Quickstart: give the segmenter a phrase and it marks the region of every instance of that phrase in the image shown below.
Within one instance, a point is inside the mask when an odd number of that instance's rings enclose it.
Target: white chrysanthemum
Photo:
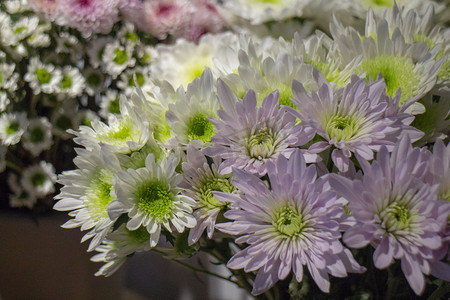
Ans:
[[[91,40],[88,45],[86,50],[89,57],[89,61],[93,68],[96,68],[103,64],[102,61],[102,57],[105,50],[106,45],[107,45],[113,42],[115,40],[110,36],[99,36],[101,37],[96,36],[91,39]]]
[[[88,67],[83,69],[83,73],[85,80],[85,92],[90,96],[94,96],[94,95],[103,91],[105,87],[104,88],[105,82],[105,75],[98,68]]]
[[[218,52],[223,51],[227,47],[237,44],[237,36],[232,33],[229,32],[225,33],[212,35],[210,34],[203,35],[198,44],[194,44],[183,39],[178,39],[174,45],[163,45],[161,44],[157,46],[158,56],[155,62],[151,66],[151,73],[154,78],[162,81],[167,80],[173,87],[177,88],[181,85],[186,88],[188,84],[201,75],[205,67],[211,67],[214,75],[215,71],[213,63],[213,58]]]
[[[52,137],[52,126],[46,117],[40,117],[40,118],[29,119],[28,127],[23,136],[23,147],[30,152],[35,156],[37,156],[44,150],[49,149],[53,142]]]
[[[80,52],[82,51],[81,46],[83,46],[79,43],[79,39],[75,36],[71,34],[68,32],[62,32],[58,33],[58,38],[56,39],[57,45],[56,49],[56,53],[70,53],[76,51]]]
[[[108,118],[108,125],[100,121],[93,121],[91,124],[92,128],[87,126],[80,126],[79,131],[76,132],[70,131],[77,136],[74,141],[79,144],[89,149],[95,148],[98,144],[103,144],[108,145],[114,148],[112,151],[119,153],[127,153],[138,150],[145,145],[150,135],[147,121],[141,118],[136,109],[128,105],[126,97],[122,96],[119,103],[121,115],[119,116],[110,114]]]
[[[9,187],[13,193],[9,195],[9,205],[12,207],[26,207],[30,209],[37,203],[37,196],[30,194],[22,187],[18,178],[15,173],[10,172],[8,175],[7,182]]]
[[[114,42],[107,44],[102,55],[102,67],[106,73],[110,74],[114,79],[127,68],[135,65],[136,60],[132,56],[132,47],[125,47],[120,45],[118,41],[114,41]]]
[[[40,61],[39,57],[32,57],[28,66],[28,70],[24,77],[25,81],[29,82],[29,84],[32,89],[34,94],[45,93],[50,94],[58,91],[62,78],[61,71],[51,64],[44,64]]]
[[[39,18],[37,16],[27,17],[26,16],[21,18],[16,22],[15,22],[9,27],[3,27],[2,30],[3,40],[7,46],[12,46],[16,45],[20,41],[21,41],[29,36],[35,31],[37,27],[39,22]]]
[[[58,178],[58,182],[63,185],[61,193],[54,198],[59,200],[53,208],[59,211],[72,211],[68,214],[74,218],[66,222],[62,227],[67,228],[72,228],[81,227],[82,231],[87,230],[91,230],[83,236],[82,242],[92,238],[89,246],[88,251],[94,250],[104,239],[114,222],[109,217],[107,211],[107,207],[111,201],[115,200],[115,195],[113,185],[113,178],[117,172],[121,169],[119,162],[114,155],[108,152],[101,152],[98,146],[91,150],[81,149],[76,149],[78,156],[73,160],[78,169],[63,172]]]
[[[55,190],[54,184],[55,184],[57,177],[55,173],[55,170],[52,164],[44,161],[42,161],[38,164],[35,164],[27,167],[23,171],[20,181],[21,185],[28,194],[36,196],[37,198],[41,198],[45,196],[54,192]]]
[[[117,86],[125,95],[130,96],[134,91],[135,86],[136,88],[135,80],[136,78],[137,83],[143,91],[143,92],[150,91],[152,86],[150,82],[150,75],[148,67],[140,67],[140,66],[132,69],[128,69],[121,73],[118,81],[117,82]]]
[[[29,46],[37,48],[40,48],[49,47],[51,43],[50,35],[48,33],[52,29],[51,24],[52,23],[49,22],[45,23],[39,23],[36,29],[28,36],[26,40]]]
[[[4,6],[5,4],[6,11],[11,14],[14,14],[29,11],[31,8],[28,4],[27,0],[8,0],[10,1],[5,1]]]
[[[70,66],[65,66],[62,70],[62,79],[59,88],[59,92],[66,94],[72,97],[80,96],[82,94],[85,84],[85,80],[78,68]]]
[[[134,24],[129,22],[125,22],[121,27],[117,33],[117,37],[120,41],[121,43],[129,46],[132,47],[136,46],[139,42],[140,41],[138,36],[136,32],[136,29]]]
[[[19,75],[13,71],[15,70],[15,64],[0,63],[0,88],[3,89],[8,90],[12,92],[16,90],[17,88],[17,82]]]
[[[137,59],[140,65],[146,66],[149,65],[155,61],[158,55],[158,53],[154,46],[139,43],[136,48],[135,50]]]
[[[107,119],[110,114],[120,114],[119,96],[119,92],[117,90],[109,89],[108,88],[105,95],[101,95],[100,98],[100,108],[99,115],[104,118]]]
[[[179,194],[182,190],[178,186],[183,179],[182,175],[175,172],[175,169],[179,162],[179,158],[174,155],[170,155],[159,164],[155,163],[153,154],[149,154],[146,159],[144,168],[140,168],[136,170],[130,169],[118,173],[114,186],[118,198],[109,205],[108,210],[111,219],[116,219],[122,214],[127,213],[130,219],[127,224],[127,229],[132,230],[136,230],[143,225],[150,234],[150,247],[157,246],[162,228],[170,232],[175,228],[179,233],[183,232],[186,227],[191,228],[196,225],[196,221],[192,214],[193,208],[196,204],[196,201],[189,197]]]
[[[223,0],[223,7],[235,16],[242,18],[249,21],[253,24],[259,24],[270,21],[288,19],[294,17],[298,17],[302,16],[302,8],[309,2],[304,0],[232,0]]]
[[[24,112],[6,113],[0,115],[0,139],[3,145],[7,146],[17,144],[20,140],[27,127],[27,118]]]
[[[217,117],[217,111],[220,107],[215,90],[213,75],[210,69],[206,68],[201,77],[195,79],[192,83],[188,85],[186,93],[181,87],[178,93],[179,97],[178,101],[173,104],[169,104],[169,109],[166,114],[167,122],[173,133],[174,137],[173,144],[185,146],[192,141],[200,141],[200,145],[203,143],[209,143],[214,133],[214,127],[207,117]]]
[[[106,262],[95,274],[97,276],[103,276],[108,277],[117,271],[122,264],[126,261],[128,256],[138,252],[146,251],[150,250],[149,240],[150,236],[145,227],[140,227],[133,231],[127,229],[124,224],[108,235],[106,240],[98,247],[94,250],[100,252],[92,257],[90,261],[99,262]]]
[[[355,29],[351,28],[344,29],[340,24],[336,24],[331,30],[335,40],[338,43],[344,63],[352,61],[356,56],[361,55],[363,59],[360,65],[356,69],[356,73],[366,72],[366,79],[376,79],[380,72],[383,77],[387,86],[387,95],[394,96],[398,89],[401,88],[401,94],[400,103],[403,104],[408,100],[415,101],[427,92],[432,89],[436,82],[436,75],[443,62],[443,58],[435,62],[434,58],[439,50],[439,46],[429,50],[425,43],[421,43],[407,44],[399,29],[395,29],[392,35],[389,31],[389,26],[386,19],[376,21],[376,34],[369,36],[361,36]],[[376,19],[372,9],[368,10],[366,20],[366,25]],[[410,112],[416,114],[423,111],[423,106],[419,105],[413,105]]]

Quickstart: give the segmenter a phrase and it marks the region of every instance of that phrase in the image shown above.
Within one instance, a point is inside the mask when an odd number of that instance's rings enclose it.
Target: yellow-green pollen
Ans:
[[[235,187],[232,184],[229,179],[223,178],[211,177],[206,180],[199,189],[198,196],[199,201],[200,200],[201,204],[209,209],[213,209],[218,207],[223,208],[227,206],[226,202],[219,201],[212,193],[214,191],[218,191],[227,193],[231,193],[235,191]]]
[[[143,74],[139,72],[137,72],[136,74],[135,72],[136,80],[139,86],[143,86],[145,82],[145,80]],[[135,85],[134,76],[131,76],[128,82],[128,86],[133,87],[137,86]]]
[[[41,85],[49,83],[51,80],[51,75],[47,70],[43,68],[40,68],[35,71],[38,81]]]
[[[133,42],[137,41],[138,37],[138,35],[136,33],[132,32],[126,32],[125,36],[126,38],[127,39]]]
[[[109,144],[115,144],[117,145],[132,139],[133,134],[131,121],[129,120],[123,119],[118,127],[118,128],[110,130],[109,132],[103,134],[99,134],[98,137],[99,141]]]
[[[124,50],[116,49],[114,55],[115,53],[113,61],[118,65],[121,65],[128,61],[128,55],[126,50]]]
[[[46,179],[47,178],[45,174],[41,172],[37,172],[39,173],[34,173],[31,177],[31,181],[33,185],[34,186],[36,187],[41,186],[45,183]]]
[[[204,142],[209,142],[214,134],[214,127],[212,123],[208,120],[206,114],[197,114],[188,121],[187,128],[187,135],[190,140],[200,140]]]
[[[120,105],[119,98],[113,99],[115,100],[110,101],[108,108],[109,112],[115,114],[120,114]]]
[[[325,62],[317,61],[312,61],[304,62],[313,66],[320,72],[324,75],[328,82],[335,82],[339,87],[344,86],[348,83],[344,81],[341,77],[340,70],[337,68],[333,70],[330,70],[330,64]]]
[[[15,121],[13,121],[7,125],[5,129],[5,130],[8,136],[9,135],[16,133],[19,128],[19,123]]]
[[[394,0],[360,0],[361,3],[363,7],[367,9],[367,8],[371,7],[375,9],[375,8],[379,8],[392,7],[394,3]]]
[[[303,220],[303,216],[297,210],[290,207],[285,207],[273,213],[272,220],[272,224],[277,231],[284,236],[288,238],[295,238],[301,236],[306,226],[306,222]]]
[[[35,127],[33,128],[32,128],[29,134],[30,138],[30,141],[33,143],[38,143],[43,141],[45,136],[45,134],[41,127]]]
[[[61,88],[63,89],[67,89],[71,87],[72,85],[72,80],[70,76],[64,75],[62,80],[61,83]]]
[[[106,170],[101,170],[94,173],[91,178],[91,182],[87,190],[86,195],[86,199],[85,203],[90,215],[93,220],[98,221],[103,219],[108,218],[107,207],[110,202],[115,199],[111,195],[111,191],[113,190],[112,179],[112,175]]]
[[[14,34],[20,34],[25,30],[29,28],[26,26],[20,26],[18,27],[14,30]]]
[[[170,216],[171,213],[174,208],[174,204],[172,203],[173,193],[168,189],[166,185],[159,181],[155,180],[151,180],[144,183],[136,189],[135,195],[139,209],[146,214],[156,218],[160,220],[167,220]]]
[[[420,81],[419,76],[414,73],[414,69],[415,65],[410,57],[402,56],[397,56],[381,55],[374,58],[364,60],[358,68],[357,67],[356,73],[366,71],[367,75],[366,79],[368,82],[370,77],[375,80],[380,72],[386,83],[387,89],[387,94],[394,97],[399,87],[401,89],[401,95],[400,104],[403,104],[406,100],[415,96],[414,92]]]
[[[409,228],[411,223],[411,212],[409,208],[405,205],[396,201],[391,204],[387,207],[381,212],[380,216],[384,229],[388,232],[394,232],[398,230],[404,230]]]
[[[255,158],[259,160],[270,157],[274,149],[275,138],[273,134],[271,129],[264,128],[252,135],[248,138],[247,149],[249,157]]]
[[[338,116],[333,116],[327,121],[325,125],[325,129],[330,139],[336,138],[337,141],[346,140],[350,140],[358,131],[361,122],[358,122],[354,117],[350,116],[344,116],[336,115]]]

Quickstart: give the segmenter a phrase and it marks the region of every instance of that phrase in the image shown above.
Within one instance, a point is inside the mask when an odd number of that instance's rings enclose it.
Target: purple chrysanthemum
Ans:
[[[409,125],[413,120],[413,116],[405,113],[397,107],[399,101],[394,101],[386,95],[386,86],[384,80],[380,79],[373,83],[367,85],[365,80],[353,77],[351,82],[345,88],[333,90],[332,86],[327,81],[320,73],[314,70],[314,75],[319,87],[319,91],[308,94],[301,83],[294,81],[292,89],[295,98],[291,100],[299,110],[289,109],[293,114],[301,120],[304,126],[311,127],[325,140],[314,143],[308,150],[312,153],[319,153],[330,147],[334,148],[331,155],[332,160],[338,170],[344,172],[348,170],[352,153],[356,153],[367,160],[373,159],[373,151],[378,151],[383,144],[391,150],[396,141],[404,135],[409,135],[411,139],[418,140],[423,134]]]
[[[217,217],[222,210],[227,207],[227,202],[220,201],[213,195],[213,191],[217,191],[231,193],[236,190],[229,179],[230,175],[220,175],[217,169],[221,159],[216,157],[210,167],[206,158],[200,150],[191,145],[187,148],[187,161],[182,163],[184,181],[179,185],[184,189],[182,193],[196,200],[198,204],[194,208],[193,214],[197,221],[197,225],[190,230],[188,240],[189,244],[197,243],[206,228],[208,238],[212,238]]]
[[[361,248],[371,244],[375,249],[373,257],[375,266],[380,269],[388,267],[396,259],[401,260],[401,267],[410,285],[416,294],[420,294],[425,286],[424,274],[430,274],[449,281],[450,265],[440,262],[446,251],[442,251],[443,243],[442,233],[446,227],[448,215],[450,211],[450,203],[438,199],[438,184],[431,185],[424,182],[429,169],[429,153],[421,149],[411,147],[409,139],[403,138],[395,146],[390,156],[386,147],[382,147],[377,156],[371,165],[363,159],[359,159],[364,175],[361,180],[351,180],[338,175],[331,175],[330,184],[340,195],[349,201],[348,208],[356,220],[357,224],[346,231],[343,237],[344,242],[349,246],[355,248]]]
[[[248,247],[234,255],[227,264],[228,268],[237,269],[243,268],[247,272],[257,271],[252,293],[256,295],[267,290],[279,280],[285,279],[292,270],[298,283],[303,279],[303,266],[306,265],[312,277],[322,291],[329,292],[330,284],[328,274],[339,277],[346,277],[348,272],[362,272],[366,270],[354,260],[349,250],[343,247],[340,241],[340,222],[344,214],[343,206],[346,202],[337,197],[325,180],[317,179],[316,169],[314,165],[307,167],[301,151],[296,149],[289,160],[282,155],[274,162],[267,162],[267,173],[270,181],[271,191],[262,180],[241,170],[233,169],[234,183],[241,194],[214,193],[219,200],[231,202],[233,206],[224,216],[234,222],[217,224],[216,228],[232,235],[243,235],[236,239],[236,243],[248,243]]]
[[[295,117],[287,113],[283,108],[279,109],[279,97],[278,90],[270,94],[263,100],[261,107],[257,107],[256,95],[253,90],[249,90],[241,101],[237,99],[229,88],[224,82],[218,80],[218,100],[223,109],[218,111],[219,119],[209,118],[214,125],[216,134],[211,139],[213,145],[205,148],[204,153],[212,157],[218,156],[225,160],[219,167],[219,174],[229,174],[233,167],[244,170],[250,173],[262,176],[266,173],[266,163],[272,161],[281,155],[289,158],[295,147],[303,145],[310,141],[314,135],[314,131],[310,128],[306,128],[295,123]]]
[[[58,10],[57,22],[63,25],[75,28],[81,32],[83,36],[88,37],[94,33],[101,33],[106,34],[110,32],[115,22],[119,21],[119,0],[68,0],[58,3]]]

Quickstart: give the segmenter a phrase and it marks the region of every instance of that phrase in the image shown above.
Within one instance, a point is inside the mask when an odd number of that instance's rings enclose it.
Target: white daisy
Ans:
[[[105,75],[97,68],[89,67],[87,67],[83,69],[83,75],[85,79],[85,83],[84,90],[89,96],[93,96],[101,92],[105,89]]]
[[[89,246],[88,251],[94,250],[104,239],[114,222],[109,217],[107,211],[107,207],[111,201],[115,200],[115,195],[113,185],[113,178],[117,172],[121,169],[119,162],[113,154],[103,151],[101,154],[99,145],[92,150],[80,149],[76,149],[78,156],[73,160],[78,169],[69,171],[65,171],[58,177],[58,182],[64,186],[61,189],[61,193],[55,197],[58,201],[53,208],[59,211],[70,211],[69,216],[74,217],[61,226],[67,228],[72,228],[81,227],[82,231],[87,230],[91,230],[82,237],[82,242],[92,238]]]
[[[20,140],[27,127],[27,120],[26,113],[22,112],[15,112],[13,113],[5,113],[0,116],[0,139],[3,145],[8,146],[12,145],[17,144]]]
[[[71,65],[67,65],[63,67],[62,72],[62,77],[59,88],[59,92],[72,97],[80,96],[82,94],[85,84],[85,80],[78,68],[70,66]]]
[[[6,11],[11,14],[14,14],[24,12],[31,10],[31,8],[28,4],[27,0],[8,0],[10,1],[5,1],[4,6],[5,4]]]
[[[105,119],[108,119],[109,114],[115,114],[119,115],[120,113],[119,96],[118,90],[108,89],[105,95],[101,95],[100,98],[100,108],[99,115]]]
[[[156,164],[153,155],[149,154],[145,162],[145,167],[136,170],[130,169],[118,173],[114,186],[117,196],[117,200],[113,201],[108,207],[108,211],[111,218],[115,219],[125,212],[130,219],[127,224],[127,229],[132,230],[136,230],[143,225],[150,234],[150,247],[157,246],[162,228],[172,233],[172,228],[181,233],[186,228],[193,228],[196,224],[196,220],[191,214],[196,203],[192,198],[179,194],[182,190],[177,186],[183,179],[182,175],[174,172],[180,160],[173,154],[162,160],[161,164]]]
[[[127,257],[137,252],[147,251],[150,250],[149,240],[150,236],[145,227],[140,227],[133,231],[127,229],[124,224],[122,225],[108,235],[107,239],[98,247],[94,250],[100,252],[91,258],[91,261],[98,262],[106,262],[95,274],[97,276],[103,276],[107,277],[116,272],[119,268],[127,259]]]
[[[13,71],[15,70],[15,64],[0,63],[0,89],[3,89],[8,90],[11,92],[15,91],[17,88],[17,83],[19,75]]]
[[[203,35],[198,44],[194,44],[183,39],[178,39],[174,45],[166,45],[160,44],[157,46],[158,56],[155,61],[151,66],[151,71],[152,77],[161,81],[166,80],[174,87],[177,88],[181,85],[185,88],[195,78],[200,77],[205,67],[211,67],[214,75],[215,71],[213,63],[213,58],[218,52],[223,51],[228,47],[233,45],[237,45],[237,36],[232,33],[228,32],[226,33],[213,35],[209,34]]]
[[[106,44],[104,51],[102,55],[102,67],[106,73],[110,74],[114,79],[127,68],[134,66],[136,61],[134,57],[132,57],[132,47],[125,47],[120,45],[118,41],[111,42],[113,43]]]
[[[6,42],[5,45],[10,46],[14,46],[20,41],[21,41],[29,36],[35,31],[39,23],[39,19],[36,15],[31,17],[23,17],[19,19],[19,20],[15,22],[8,28],[10,30],[3,30],[1,35],[4,35],[3,40]]]
[[[173,143],[179,145],[185,146],[192,141],[200,141],[200,145],[203,143],[209,143],[214,133],[214,127],[207,117],[217,117],[217,111],[220,107],[215,90],[213,75],[210,69],[206,68],[201,77],[195,79],[192,83],[188,85],[186,93],[181,87],[178,94],[179,98],[177,102],[173,104],[169,104],[169,109],[166,114],[166,120],[173,133],[174,137]]]
[[[51,64],[44,64],[40,61],[39,57],[32,57],[28,66],[28,70],[24,77],[25,81],[29,82],[29,84],[32,89],[34,94],[44,93],[51,94],[58,91],[61,83],[62,78],[61,71]]]
[[[137,60],[139,64],[145,66],[149,65],[155,61],[158,55],[158,53],[156,49],[152,46],[139,43],[135,49]]]
[[[23,171],[20,181],[21,185],[28,194],[36,196],[37,198],[41,198],[45,196],[54,192],[55,190],[54,184],[55,184],[57,177],[55,173],[55,170],[52,164],[42,160],[39,164],[34,164],[25,168]]]
[[[108,36],[94,36],[89,42],[86,50],[89,57],[89,61],[93,68],[96,68],[103,64],[102,61],[103,54],[105,49],[106,45],[113,42],[114,40],[112,37]]]
[[[132,69],[128,69],[121,73],[118,81],[117,82],[117,87],[122,90],[123,93],[128,96],[132,94],[136,86],[135,81],[136,78],[137,83],[143,91],[143,92],[150,91],[152,86],[150,83],[150,73],[148,67],[141,67],[139,66]]]
[[[23,147],[27,150],[33,154],[33,156],[37,156],[44,150],[48,150],[53,143],[52,134],[52,126],[46,117],[41,117],[37,118],[30,119],[28,123],[28,127],[23,136]]]

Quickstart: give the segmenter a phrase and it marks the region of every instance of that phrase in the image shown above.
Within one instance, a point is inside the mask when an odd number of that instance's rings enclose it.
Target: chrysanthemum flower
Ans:
[[[45,196],[55,191],[55,183],[57,178],[53,164],[43,161],[38,164],[34,164],[24,169],[20,181],[21,185],[28,194],[40,198]]]
[[[209,143],[214,133],[213,125],[208,119],[208,117],[217,117],[217,111],[219,108],[219,104],[215,90],[213,75],[210,69],[206,68],[200,78],[196,78],[192,83],[188,85],[186,92],[181,87],[177,94],[179,99],[173,104],[169,104],[169,108],[166,114],[166,120],[172,131],[174,136],[174,140],[172,144],[185,146],[192,141],[200,141],[200,145]]]
[[[408,125],[413,121],[411,115],[400,112],[395,103],[390,103],[385,93],[386,86],[383,80],[379,80],[374,83],[367,85],[364,79],[353,78],[352,82],[343,89],[334,90],[322,75],[315,71],[314,72],[319,88],[318,92],[307,93],[301,84],[293,82],[293,91],[295,98],[291,100],[299,110],[290,110],[295,116],[299,118],[304,126],[313,128],[324,141],[319,141],[310,146],[308,151],[312,153],[319,153],[330,147],[334,148],[331,154],[332,161],[339,171],[344,172],[348,170],[352,153],[356,153],[367,160],[373,159],[373,151],[378,151],[381,145],[386,145],[391,149],[397,140],[406,133],[415,140],[421,137],[422,133]]]
[[[61,72],[62,77],[59,88],[59,92],[68,95],[72,97],[80,96],[83,91],[85,84],[85,80],[78,68],[70,66],[65,66]]]
[[[166,80],[176,89],[181,85],[186,88],[188,84],[192,82],[195,78],[200,77],[205,67],[210,67],[215,75],[215,70],[213,62],[213,58],[221,51],[225,51],[226,47],[237,45],[237,36],[229,32],[218,34],[207,34],[202,37],[198,44],[181,39],[178,39],[174,45],[167,45],[159,44],[156,48],[158,52],[158,56],[155,61],[151,66],[151,74],[158,76],[155,78],[161,81]]]
[[[53,142],[52,130],[52,126],[46,117],[37,118],[29,119],[28,126],[27,130],[24,132],[22,140],[23,147],[30,152],[35,156],[37,156],[44,150],[49,149]]]
[[[228,202],[219,201],[213,194],[214,191],[230,193],[237,191],[230,181],[230,175],[219,175],[218,168],[222,159],[218,158],[213,159],[211,166],[207,163],[207,159],[200,151],[191,145],[187,150],[187,161],[182,163],[184,180],[179,186],[185,189],[181,192],[197,201],[193,214],[197,221],[197,225],[189,231],[188,241],[190,245],[196,243],[200,238],[206,228],[208,238],[212,238],[214,232],[214,228],[218,214],[228,206]]]
[[[94,33],[99,33],[108,34],[111,30],[115,22],[119,21],[119,12],[118,7],[120,0],[66,0],[64,1],[59,1],[58,3],[56,20],[59,24],[75,28],[85,37],[89,37]]]
[[[110,204],[108,208],[108,212],[112,220],[116,219],[121,215],[126,213],[130,219],[127,224],[127,229],[134,231],[143,225],[150,234],[150,247],[157,246],[162,228],[170,232],[175,228],[179,233],[183,232],[187,228],[193,228],[196,224],[196,220],[191,214],[196,201],[187,196],[179,194],[181,190],[178,186],[182,179],[182,175],[174,171],[180,160],[174,155],[170,155],[159,164],[155,163],[154,154],[149,154],[146,159],[145,163],[145,167],[135,170],[131,169],[119,172],[114,183],[114,189],[117,195],[117,199]]]
[[[12,92],[16,90],[17,88],[17,82],[19,75],[13,71],[15,70],[15,64],[0,63],[0,89],[3,89],[8,90]]]
[[[10,189],[13,193],[9,195],[9,205],[12,207],[26,207],[30,209],[37,203],[37,199],[36,195],[28,193],[22,186],[19,179],[15,173],[8,173],[7,183]]]
[[[88,67],[83,69],[83,75],[85,79],[85,87],[84,91],[90,96],[93,96],[103,91],[104,90],[105,80],[105,76],[102,71],[96,68]]]
[[[113,114],[120,115],[120,105],[119,92],[116,90],[112,89],[108,89],[105,94],[100,96],[100,108],[99,115],[104,118],[108,119],[109,114]]]
[[[136,86],[135,80],[140,88],[145,92],[147,91],[151,91],[152,85],[150,82],[150,75],[148,67],[136,67],[132,69],[128,69],[121,73],[118,81],[117,82],[117,86],[121,91],[121,92],[127,96],[129,96],[133,93]]]
[[[128,103],[126,98],[122,95],[119,105],[121,115],[110,114],[108,120],[108,125],[100,121],[95,120],[91,123],[91,127],[81,125],[78,132],[72,131],[70,132],[77,136],[74,141],[90,150],[100,144],[112,146],[111,151],[119,153],[127,153],[138,150],[145,145],[150,135],[147,121],[143,120],[135,108]]]
[[[62,78],[61,71],[51,64],[44,64],[40,61],[39,57],[32,57],[28,66],[28,70],[24,77],[25,81],[29,82],[30,87],[32,88],[34,94],[44,93],[51,94],[58,91]]]
[[[215,228],[233,235],[243,235],[236,239],[236,243],[248,243],[248,247],[234,255],[227,264],[228,268],[237,269],[244,268],[245,272],[257,271],[252,293],[257,296],[267,290],[279,280],[285,279],[292,270],[297,281],[301,282],[303,278],[303,265],[307,267],[311,276],[322,291],[329,292],[330,285],[329,274],[338,277],[346,277],[348,272],[360,273],[364,271],[353,258],[349,250],[344,248],[340,241],[340,221],[344,213],[343,203],[329,187],[324,180],[317,179],[315,165],[307,167],[301,151],[297,150],[291,156],[289,160],[282,156],[267,166],[271,189],[260,179],[241,170],[233,169],[233,183],[241,193],[236,195],[218,192],[213,193],[220,201],[228,201],[234,205],[224,216],[234,222],[217,224]]]
[[[7,146],[17,144],[20,140],[27,127],[28,121],[25,112],[17,112],[15,113],[5,113],[0,115],[0,139],[3,145]]]
[[[314,130],[295,124],[295,117],[288,113],[284,109],[279,107],[279,95],[277,91],[270,94],[264,99],[262,105],[258,108],[255,94],[251,89],[247,92],[242,101],[238,100],[224,82],[218,80],[218,97],[220,105],[223,109],[218,111],[219,119],[210,118],[216,133],[211,139],[213,144],[205,149],[204,153],[211,157],[218,156],[224,160],[219,167],[219,174],[230,174],[233,167],[244,170],[250,173],[262,176],[266,173],[266,162],[275,160],[279,156],[289,157],[296,147],[303,145],[310,141],[314,135]]]
[[[366,19],[366,25],[375,20],[377,25],[367,26],[366,28],[376,27],[376,33],[369,35],[367,31],[365,36],[361,36],[356,30],[350,27],[345,29],[338,24],[331,28],[334,39],[338,44],[344,63],[349,62],[361,54],[363,59],[361,63],[356,69],[356,73],[366,72],[366,78],[368,82],[371,77],[374,81],[380,72],[386,83],[387,89],[387,95],[394,96],[399,88],[401,88],[401,96],[400,103],[404,104],[407,100],[412,98],[416,101],[427,92],[432,89],[436,82],[437,72],[445,60],[441,59],[435,62],[434,58],[439,50],[439,46],[429,50],[425,43],[418,43],[410,44],[405,42],[405,39],[398,28],[391,33],[389,31],[389,25],[385,19],[377,20],[373,15],[373,11],[369,9]]]
[[[92,251],[102,242],[112,226],[113,222],[108,216],[107,207],[115,198],[112,178],[121,168],[119,161],[111,153],[105,152],[101,153],[99,145],[92,150],[80,149],[76,149],[78,156],[73,160],[78,169],[74,170],[66,171],[59,175],[58,182],[63,185],[60,194],[55,197],[58,201],[53,208],[59,211],[70,211],[69,216],[74,217],[61,226],[64,228],[74,228],[81,227],[81,231],[90,230],[82,237],[82,242],[92,238],[89,246],[88,251]]]
[[[450,266],[440,261],[447,251],[435,251],[443,247],[443,239],[440,233],[445,229],[450,209],[450,202],[443,201],[438,199],[439,184],[430,185],[424,182],[422,176],[429,166],[429,156],[418,148],[412,148],[408,138],[404,138],[398,142],[390,156],[386,147],[382,147],[372,164],[360,159],[359,161],[364,173],[361,180],[351,180],[335,174],[330,180],[330,184],[341,196],[349,201],[348,208],[357,222],[355,226],[347,229],[343,237],[343,241],[352,248],[361,248],[370,244],[376,249],[373,256],[375,267],[382,269],[392,264],[395,259],[401,260],[401,267],[409,284],[416,294],[421,294],[425,286],[424,274],[430,274],[448,280],[450,272]]]
[[[108,277],[115,273],[126,260],[128,256],[136,252],[148,251],[150,248],[149,242],[150,236],[145,227],[140,227],[137,229],[132,231],[127,229],[124,224],[109,234],[102,244],[95,249],[96,251],[100,252],[92,257],[90,261],[99,262],[106,262],[95,274],[95,276],[103,276]]]
[[[132,47],[122,46],[118,41],[114,41],[105,45],[104,51],[101,57],[102,63],[102,67],[106,73],[110,74],[114,79],[126,69],[126,68],[135,66],[136,61],[132,54]]]

